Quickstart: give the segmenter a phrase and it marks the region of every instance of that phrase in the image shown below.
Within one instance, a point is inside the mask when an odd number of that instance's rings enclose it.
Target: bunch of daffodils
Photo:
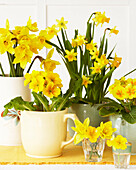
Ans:
[[[30,17],[29,18],[29,19],[26,25],[27,26],[14,26],[16,27],[12,30],[10,29],[9,22],[10,21],[6,20],[6,28],[0,28],[0,54],[8,53],[7,54],[10,66],[10,72],[9,76],[14,77],[20,77],[24,75],[24,70],[26,67],[27,63],[31,63],[29,68],[27,72],[29,72],[32,65],[33,64],[32,59],[33,55],[35,55],[39,54],[39,51],[45,47],[47,48],[51,48],[52,46],[46,43],[46,40],[50,40],[52,37],[52,33],[50,36],[50,32],[47,30],[41,30],[38,35],[34,33],[39,31],[37,27],[37,23],[36,22],[32,23],[32,21]],[[1,62],[0,65],[0,69],[3,76],[5,76],[5,72],[3,68]]]
[[[102,116],[106,116],[114,114],[118,114],[122,115],[122,116],[127,122],[132,123],[136,123],[136,79],[129,78],[127,79],[124,77],[123,77],[119,80],[115,79],[114,84],[113,84],[109,87],[109,91],[116,99],[116,101],[112,100],[113,99],[108,99],[108,104],[106,104],[102,105],[99,109],[100,109],[100,113]]]
[[[71,79],[69,83],[77,82],[75,81],[80,80],[80,85],[78,89],[74,94],[75,96],[73,101],[77,102],[95,104],[102,103],[105,95],[106,95],[108,86],[109,86],[112,75],[113,72],[118,68],[121,63],[122,58],[117,56],[117,53],[113,54],[114,48],[108,54],[108,42],[107,33],[117,35],[119,31],[116,29],[116,25],[114,28],[109,28],[109,27],[104,30],[103,37],[101,38],[100,45],[94,41],[95,29],[100,24],[102,27],[104,23],[109,23],[110,18],[106,17],[105,13],[98,12],[94,12],[90,17],[87,23],[86,35],[82,35],[75,29],[75,36],[70,41],[66,32],[67,26],[65,25],[69,22],[65,21],[64,20],[63,16],[60,20],[56,20],[57,24],[47,28],[54,37],[54,29],[59,27],[59,31],[61,31],[62,42],[57,32],[56,37],[58,41],[58,44],[54,44],[53,41],[45,41],[50,45],[54,46],[59,54],[60,54],[66,66],[69,73]],[[85,95],[82,94],[84,88]]]
[[[77,133],[74,139],[74,143],[77,144],[83,140],[84,139],[89,139],[91,143],[95,143],[99,137],[102,139],[111,139],[113,134],[116,130],[115,128],[112,128],[112,122],[110,121],[105,123],[101,122],[100,126],[96,128],[91,126],[89,126],[90,122],[89,118],[86,118],[82,124],[79,120],[76,119],[75,122],[76,127],[72,127],[72,128],[76,133],[77,131]]]

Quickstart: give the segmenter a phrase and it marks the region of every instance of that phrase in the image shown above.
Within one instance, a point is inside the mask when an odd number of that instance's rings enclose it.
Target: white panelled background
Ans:
[[[67,27],[68,27],[67,31],[68,33],[69,39],[73,38],[75,29],[79,28],[79,33],[85,36],[86,23],[91,13],[97,11],[106,12],[106,16],[111,18],[110,24],[104,24],[104,27],[98,26],[96,29],[94,42],[99,42],[99,37],[102,36],[102,31],[109,26],[112,27],[117,26],[117,29],[119,29],[119,34],[109,37],[109,51],[117,44],[115,50],[118,56],[122,58],[122,63],[119,69],[115,73],[113,78],[119,78],[132,69],[136,68],[136,0],[0,0],[0,27],[5,27],[5,22],[8,17],[12,29],[15,25],[26,25],[29,16],[31,16],[32,20],[38,22],[38,26],[41,30],[56,23],[56,19],[59,19],[63,16],[66,21],[68,21]],[[63,64],[57,67],[56,71],[59,73],[63,81],[63,91],[67,91],[69,80],[69,76],[67,71],[59,56],[55,51],[53,58],[61,62]],[[2,62],[5,72],[9,71],[8,65],[8,61],[6,55],[0,55],[0,62]],[[31,167],[37,169],[41,168],[42,169],[63,169],[64,166],[51,166],[41,166]],[[0,166],[0,169],[10,169],[17,168],[15,169],[24,168],[24,166],[19,166],[15,167],[11,166]],[[84,164],[84,168],[88,169],[93,167],[99,170],[100,166],[95,166],[85,165]],[[39,62],[37,61],[34,65],[33,69],[39,69]],[[114,169],[114,166],[101,166],[105,169]],[[41,56],[45,57],[46,49],[41,52]],[[72,169],[75,169],[75,166],[68,166]],[[78,169],[82,169],[83,167],[78,165]],[[133,73],[133,77],[136,77],[136,73]],[[53,40],[57,42],[55,38]],[[31,168],[27,166],[28,169]]]

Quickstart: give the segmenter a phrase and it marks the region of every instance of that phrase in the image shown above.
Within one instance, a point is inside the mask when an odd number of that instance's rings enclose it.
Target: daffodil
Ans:
[[[93,82],[91,81],[90,80],[90,79],[84,75],[82,77],[82,85],[84,85],[87,89],[88,84],[91,84]]]
[[[42,46],[41,45],[38,41],[38,38],[36,37],[32,39],[31,38],[29,45],[29,47],[32,52],[36,54],[40,53],[39,52],[38,50],[41,50]]]
[[[44,84],[44,80],[42,76],[37,76],[35,77],[31,80],[31,81],[29,85],[29,88],[33,90],[31,91],[37,92],[35,93],[43,91]]]
[[[54,49],[51,49],[47,55],[46,59],[42,61],[40,67],[42,68],[43,65],[46,72],[50,72],[51,71],[52,72],[56,67],[56,65],[60,65],[61,64],[57,61],[53,60],[51,60],[51,58],[54,52]]]
[[[94,70],[92,72],[92,74],[98,73],[97,74],[101,73],[101,68],[102,68],[100,64],[96,62],[94,62],[94,67],[90,67],[90,69]]]
[[[60,29],[65,28],[63,29],[67,29],[66,25],[68,22],[69,21],[64,21],[64,17],[62,17],[61,20],[56,19],[56,20],[58,24],[57,25]]]
[[[105,16],[105,12],[103,12],[103,14],[100,12],[96,12],[95,14],[95,18],[93,18],[93,21],[96,22],[96,26],[98,26],[100,23],[102,27],[103,23],[104,25],[104,21],[105,22],[109,23],[110,18],[108,18]]]
[[[77,60],[76,55],[77,57],[77,53],[73,51],[75,50],[73,48],[71,51],[65,50],[66,53],[65,58],[67,58],[69,62],[72,62],[73,60]]]
[[[111,67],[117,67],[115,68],[119,67],[120,64],[122,59],[121,57],[117,57],[117,54],[115,52],[115,56],[113,61],[111,60],[110,59],[111,65]]]
[[[52,38],[56,35],[57,37],[57,33],[60,31],[56,29],[58,27],[56,25],[52,25],[52,27],[47,27],[46,30],[47,31],[49,36]]]
[[[90,51],[93,51],[91,50],[96,51],[97,48],[96,47],[97,43],[93,43],[93,39],[90,43],[86,44],[86,49]]]
[[[21,29],[19,34],[17,34],[16,38],[17,38],[19,43],[20,43],[22,39],[23,42],[23,39],[28,41],[30,39],[29,35],[30,37],[29,30],[27,27],[22,27],[22,29]],[[25,41],[25,43],[26,43],[26,42]]]
[[[97,48],[92,49],[94,50],[90,50],[90,54],[92,55],[91,58],[93,60],[98,58],[99,54],[99,50],[97,50]]]
[[[4,36],[0,37],[0,53],[3,54],[7,51],[12,54],[14,54],[15,50],[14,50],[13,46],[15,42],[11,40],[13,39],[11,38],[13,38],[15,37],[11,34],[6,35],[8,36],[2,37]]]
[[[0,28],[0,34],[4,37],[5,35],[6,37],[8,33],[9,34],[10,30],[9,32],[9,22],[7,18],[6,23],[6,28]]]
[[[75,40],[77,39],[72,39],[72,47],[74,47],[74,48],[78,46],[78,44]]]
[[[32,79],[32,75],[28,73],[26,73],[25,76],[24,86],[26,86],[30,83]]]
[[[96,62],[97,60],[98,62],[101,66],[102,67],[108,64],[109,62],[108,58],[107,60],[105,54],[103,54],[103,56],[102,54],[100,58],[96,58]]]
[[[47,41],[49,41],[52,37],[52,36],[48,34],[47,30],[41,30],[38,37],[39,43],[41,44],[42,48],[44,47],[48,48],[52,48],[53,47],[46,42]]]
[[[97,128],[97,129],[99,132],[101,138],[104,139],[111,139],[113,132],[117,131],[116,130],[116,128],[112,128],[112,122],[110,121],[105,123],[101,122],[100,127]]]
[[[32,23],[31,17],[29,17],[29,19],[27,23],[27,26],[29,30],[33,32],[37,32],[38,30],[37,26],[37,22]]]
[[[111,35],[113,33],[117,35],[119,32],[119,30],[116,30],[116,26],[112,29],[110,29],[110,33],[109,34]]]
[[[91,126],[90,125],[87,129],[86,135],[87,139],[88,137],[91,143],[95,143],[97,140],[99,136],[99,131],[97,131],[97,128]]]
[[[50,98],[57,97],[60,93],[60,88],[59,88],[55,85],[53,85],[55,84],[51,82],[47,84],[47,85],[43,90],[43,94]]]
[[[79,36],[78,34],[75,40],[74,40],[77,44],[77,46],[80,46],[88,42],[85,40],[85,36],[83,34],[83,36],[79,34]]]

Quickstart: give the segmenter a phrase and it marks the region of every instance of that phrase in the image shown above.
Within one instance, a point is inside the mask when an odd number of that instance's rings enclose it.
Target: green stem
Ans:
[[[136,71],[136,69],[133,70],[123,76],[124,77],[125,77],[135,71]]]
[[[95,13],[92,13],[87,22],[88,24],[90,20]]]
[[[47,43],[58,49],[63,52],[62,49],[61,49],[55,44],[51,42],[46,40],[46,44]]]
[[[5,77],[4,71],[0,62],[0,69],[2,73],[3,77]]]
[[[63,47],[59,38],[57,34],[57,38],[61,48],[64,55],[65,55],[65,51]]]
[[[10,66],[11,77],[16,77],[15,69],[13,65],[13,61],[12,60],[11,55],[8,51],[7,53]]]

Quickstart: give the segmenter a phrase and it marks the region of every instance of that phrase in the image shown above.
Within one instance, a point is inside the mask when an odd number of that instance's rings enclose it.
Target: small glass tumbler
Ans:
[[[105,140],[104,140],[99,137],[97,140],[97,142],[93,143],[90,142],[89,139],[85,139],[82,141],[82,145],[85,157],[85,160],[88,162],[100,162],[102,160],[104,148],[105,148]]]
[[[115,168],[118,168],[123,169],[121,168],[125,169],[129,167],[131,153],[132,145],[131,143],[127,143],[127,148],[124,150],[118,149],[114,150],[112,147],[113,153],[113,155]]]

